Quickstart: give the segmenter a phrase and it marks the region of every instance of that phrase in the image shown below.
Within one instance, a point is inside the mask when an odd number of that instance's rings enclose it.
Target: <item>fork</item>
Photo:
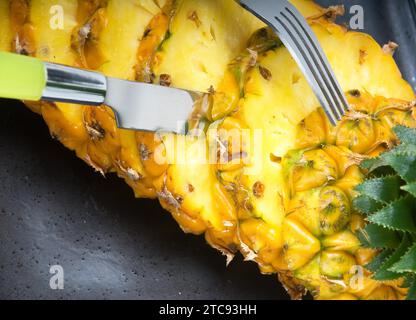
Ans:
[[[298,65],[305,76],[309,84],[317,97],[332,125],[336,126],[337,123],[347,111],[349,107],[347,100],[341,87],[337,80],[328,60],[315,35],[303,16],[299,12],[288,0],[239,0],[240,5],[271,27],[275,31]]]

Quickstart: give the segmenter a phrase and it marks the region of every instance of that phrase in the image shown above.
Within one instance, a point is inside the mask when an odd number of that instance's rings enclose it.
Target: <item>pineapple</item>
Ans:
[[[265,25],[231,0],[10,0],[0,2],[0,49],[30,55],[46,60],[100,71],[110,76],[206,92],[190,121],[190,127],[202,129],[205,134],[184,137],[117,129],[113,113],[105,106],[95,108],[56,103],[27,103],[30,108],[43,116],[53,135],[101,174],[116,173],[132,187],[137,197],[155,198],[167,209],[185,232],[204,235],[209,244],[224,253],[228,264],[236,253],[241,252],[246,260],[256,262],[263,274],[276,274],[293,299],[298,299],[308,291],[317,299],[403,299],[406,294],[402,280],[376,281],[366,267],[379,252],[362,244],[359,234],[367,226],[364,216],[354,209],[352,202],[357,195],[356,187],[364,181],[366,173],[359,165],[363,160],[375,157],[399,143],[392,129],[396,125],[416,127],[415,97],[411,88],[403,79],[390,53],[384,50],[368,35],[348,31],[332,21],[341,8],[323,9],[310,0],[292,0],[308,20],[321,43],[347,96],[352,109],[335,128],[330,126],[308,84],[287,50]],[[52,30],[49,25],[49,8],[53,5],[61,5],[65,14],[64,29]]]

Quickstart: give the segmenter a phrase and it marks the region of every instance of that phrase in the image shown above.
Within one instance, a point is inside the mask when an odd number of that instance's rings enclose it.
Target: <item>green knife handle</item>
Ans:
[[[89,105],[100,105],[105,102],[107,87],[107,78],[103,75],[99,73],[82,69],[56,64],[46,62],[25,56],[3,52],[0,52],[0,97],[33,101],[44,100],[56,102],[64,102]]]
[[[39,60],[25,56],[4,52],[0,52],[0,98],[6,98],[37,101],[41,99],[43,91],[46,85],[46,71],[44,63]]]

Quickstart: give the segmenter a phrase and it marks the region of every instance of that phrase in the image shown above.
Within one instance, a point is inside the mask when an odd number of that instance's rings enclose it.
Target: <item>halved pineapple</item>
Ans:
[[[203,129],[206,135],[189,137],[125,131],[116,128],[113,113],[106,107],[96,108],[44,103],[32,106],[43,115],[53,135],[102,173],[115,171],[131,185],[137,197],[157,197],[185,231],[204,235],[211,245],[226,254],[229,262],[237,251],[258,263],[263,273],[276,273],[294,298],[301,297],[305,287],[318,299],[355,299],[402,298],[405,292],[399,288],[401,282],[381,283],[372,280],[370,273],[360,267],[370,262],[376,252],[362,248],[356,234],[365,224],[364,218],[352,210],[351,201],[355,195],[354,187],[362,181],[364,174],[357,165],[365,158],[377,155],[397,142],[391,129],[396,123],[416,127],[414,96],[411,88],[402,78],[393,58],[367,35],[346,30],[332,23],[333,9],[328,11],[307,0],[292,1],[309,20],[322,45],[349,100],[352,110],[335,129],[330,126],[309,86],[287,50],[263,24],[238,6],[233,0],[189,0],[167,1],[137,0],[58,0],[65,9],[65,30],[49,30],[48,6],[56,5],[58,1],[10,0],[9,6],[0,5],[0,22],[6,31],[0,38],[0,48],[33,55],[47,60],[98,70],[108,75],[209,92],[201,102],[202,112],[191,123]],[[355,272],[361,271],[363,277],[357,279]],[[189,161],[177,161],[184,157]]]

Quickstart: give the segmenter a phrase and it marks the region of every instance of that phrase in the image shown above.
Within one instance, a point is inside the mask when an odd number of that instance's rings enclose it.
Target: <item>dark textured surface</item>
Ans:
[[[203,238],[184,234],[169,215],[154,202],[145,200],[135,200],[131,191],[123,181],[114,177],[104,179],[58,143],[52,140],[40,117],[32,113],[20,104],[7,104],[2,101],[0,112],[0,298],[213,298],[282,298],[284,294],[274,277],[261,276],[254,264],[242,263],[240,258],[227,269],[223,257],[205,244]],[[63,291],[54,291],[49,288],[49,265],[61,264],[65,272],[65,286]]]
[[[253,263],[243,263],[239,257],[226,269],[223,257],[205,244],[203,238],[183,234],[171,217],[154,202],[145,200],[135,200],[130,189],[120,180],[114,177],[102,178],[57,142],[53,141],[41,119],[18,103],[0,101],[0,298],[66,298],[163,299],[286,299],[287,295],[273,276],[261,276]],[[416,47],[413,21],[402,18],[409,14],[408,0],[366,0],[362,1],[348,1],[348,6],[357,3],[364,4],[366,16],[366,28],[382,43],[395,39],[402,44],[397,56],[408,79],[415,75],[416,57],[410,54]],[[65,289],[56,291],[49,289],[49,267],[56,264],[62,265],[65,272]],[[320,1],[333,4],[337,1]]]

